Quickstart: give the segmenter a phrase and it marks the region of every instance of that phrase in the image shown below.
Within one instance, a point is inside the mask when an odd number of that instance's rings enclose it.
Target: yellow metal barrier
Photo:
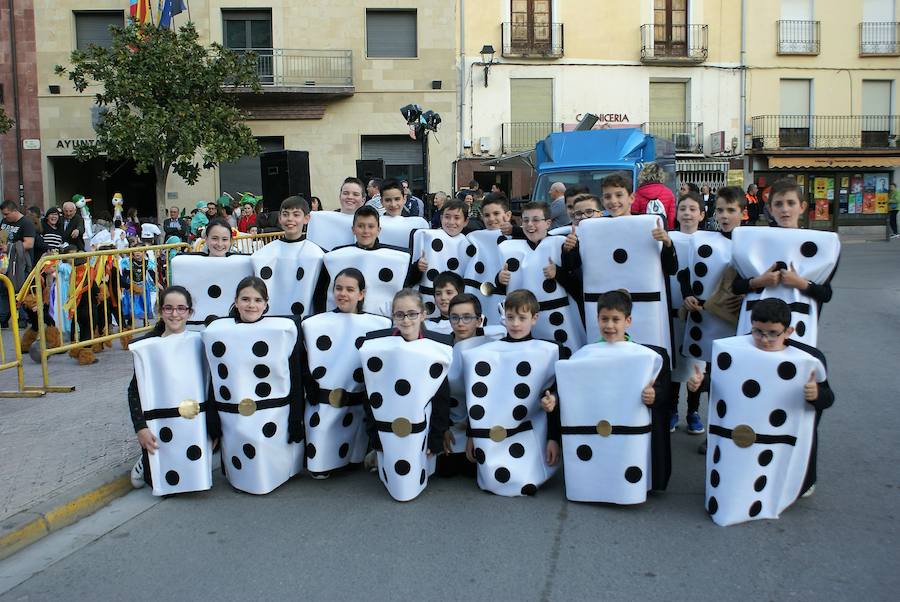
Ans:
[[[21,303],[33,289],[36,308],[39,352],[43,383],[38,386],[25,386],[26,390],[46,392],[68,392],[74,390],[74,386],[50,386],[47,361],[52,354],[68,353],[81,361],[86,357],[80,351],[90,347],[91,353],[99,352],[116,339],[123,339],[124,348],[129,337],[150,330],[154,324],[152,316],[156,293],[169,284],[170,271],[168,267],[170,254],[189,249],[187,243],[177,243],[88,252],[69,253],[44,256],[35,265],[30,290],[23,286],[18,296]],[[45,320],[43,303],[46,286],[51,287],[51,296],[55,297],[54,311],[51,317],[60,333],[66,324],[71,324],[70,343],[49,347],[47,337],[48,325]],[[62,279],[68,277],[68,291],[64,295]],[[119,332],[112,333],[111,317],[116,322]],[[142,315],[136,316],[138,306]],[[122,309],[127,302],[128,312]]]
[[[6,275],[0,274],[0,285],[4,290],[1,294],[6,294],[9,304],[10,314],[9,323],[15,360],[7,361],[7,354],[5,348],[5,342],[0,335],[0,371],[15,368],[17,372],[18,386],[17,391],[0,391],[0,397],[37,397],[43,395],[44,391],[26,389],[18,321],[18,314],[13,284]]]
[[[283,237],[283,231],[254,234],[240,234],[233,238],[232,251],[241,253],[250,254],[261,248],[267,244]],[[192,249],[195,253],[203,250],[205,245],[205,238],[199,238],[193,244]]]

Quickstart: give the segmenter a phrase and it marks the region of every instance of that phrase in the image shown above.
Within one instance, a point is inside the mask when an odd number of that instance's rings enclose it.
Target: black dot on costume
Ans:
[[[356,349],[360,349],[362,345],[363,345],[365,341],[365,336],[361,336],[356,339],[355,344]]]
[[[186,451],[186,455],[189,460],[194,461],[199,460],[202,455],[202,451],[200,447],[196,445],[190,445]]]
[[[517,364],[516,369],[516,373],[520,376],[524,377],[529,375],[531,372],[531,367],[528,362],[522,361]]]
[[[522,495],[531,496],[535,495],[537,491],[537,486],[533,484],[527,484],[522,487],[521,491]]]
[[[613,251],[613,260],[617,263],[622,264],[626,262],[628,258],[627,252],[624,249],[620,248]]]
[[[631,483],[636,483],[640,481],[643,475],[642,470],[636,466],[632,466],[627,468],[624,474],[626,480]]]
[[[207,293],[209,297],[215,299],[220,297],[222,293],[221,288],[216,285],[211,285],[208,289]]]
[[[545,279],[542,284],[543,290],[548,293],[553,293],[557,289],[557,285],[555,281],[551,279]]]
[[[815,256],[818,250],[817,244],[811,241],[807,241],[801,245],[801,254],[805,257],[809,258]]]
[[[302,315],[304,311],[304,306],[301,302],[296,302],[291,305],[291,311],[293,315]]]
[[[711,515],[715,514],[718,509],[718,504],[716,499],[713,495],[708,501],[707,512]]]
[[[277,427],[276,423],[272,422],[267,422],[262,428],[262,433],[266,438],[270,438],[274,436],[277,431]]]
[[[509,470],[504,467],[500,467],[494,471],[494,476],[497,481],[501,483],[505,483],[509,481],[511,475]]]
[[[697,311],[691,311],[690,313],[690,317],[693,322],[697,324],[701,324],[703,322],[703,318],[701,312]]]
[[[430,268],[432,269],[427,270],[426,275],[427,279],[431,281],[435,281],[433,280],[439,275],[439,271],[434,268]]]
[[[388,268],[383,268],[379,270],[378,276],[380,281],[385,282],[390,282],[393,278],[394,275],[392,270]]]
[[[436,307],[434,303],[432,302],[426,302],[425,305],[426,310],[426,314],[430,315],[434,313],[436,311]]]
[[[478,376],[485,377],[489,375],[491,371],[491,367],[488,363],[483,361],[478,361],[475,366],[475,372]]]
[[[783,425],[787,420],[787,416],[785,411],[780,409],[776,409],[770,413],[769,418],[770,424],[774,427],[779,427]]]
[[[411,467],[409,462],[405,460],[398,460],[394,465],[394,469],[397,474],[402,476],[408,474],[410,471]]]
[[[475,457],[478,464],[484,464],[486,460],[485,452],[480,448],[476,448],[474,454]]]
[[[443,247],[443,242],[439,239],[434,239],[431,243],[431,247],[435,252],[439,252],[442,251]]]
[[[220,396],[222,400],[226,401],[230,400],[231,396],[229,389],[226,386],[222,385],[219,390]]]
[[[342,420],[342,425],[345,427],[349,427],[353,423],[354,417],[352,413],[348,412],[348,414],[347,412]]]
[[[264,378],[268,377],[270,373],[270,368],[267,366],[262,364],[258,364],[254,366],[253,371],[254,375],[258,378]]]
[[[786,262],[782,261],[776,261],[775,264],[775,270],[779,271],[788,269],[788,266]]]
[[[325,376],[327,370],[325,366],[320,366],[311,371],[311,375],[315,380],[319,380]]]
[[[787,361],[779,364],[777,371],[779,377],[785,380],[791,380],[796,376],[797,372],[796,366],[791,362]]]
[[[425,469],[422,469],[420,473],[420,485],[424,485],[426,480],[427,476]]]
[[[242,464],[240,459],[236,456],[232,456],[231,461],[232,464],[235,469],[239,470],[242,468]]]
[[[474,266],[475,272],[479,274],[483,274],[485,269],[484,263],[480,261],[477,261]]]
[[[526,383],[520,383],[514,387],[514,393],[517,398],[522,399],[527,399],[531,393],[530,388]]]
[[[750,507],[748,512],[750,517],[755,517],[760,514],[762,509],[762,505],[761,501],[757,500]]]
[[[577,447],[576,452],[578,458],[583,461],[589,461],[592,457],[593,454],[592,449],[589,445],[581,445]]]
[[[522,458],[525,452],[525,449],[523,445],[519,443],[513,443],[508,449],[510,455],[514,458]]]
[[[699,297],[703,295],[704,288],[703,284],[699,281],[694,281],[692,285],[692,290],[695,296]]]
[[[245,443],[242,447],[243,452],[246,457],[251,460],[255,458],[256,452],[255,447],[249,443]]]
[[[708,272],[708,266],[703,262],[697,262],[694,267],[694,273],[697,277],[701,278],[705,277]]]
[[[732,363],[732,358],[729,353],[725,352],[721,352],[717,357],[717,364],[720,370],[725,370],[729,369]]]
[[[568,335],[566,331],[561,329],[559,329],[554,332],[554,340],[559,343],[564,343],[568,340]]]
[[[302,267],[298,267],[296,274],[296,278],[298,281],[302,280],[305,274],[304,268]]]
[[[383,368],[383,363],[381,359],[377,357],[371,357],[367,362],[367,367],[369,371],[374,373],[379,371]]]
[[[395,391],[399,396],[404,396],[410,393],[411,389],[411,385],[408,380],[403,379],[399,379],[395,384]]]
[[[331,348],[332,342],[330,338],[326,335],[321,335],[323,336],[318,337],[316,341],[316,346],[320,351],[325,351]]]
[[[511,258],[506,261],[508,271],[513,272],[517,271],[520,266],[520,261],[516,258]]]
[[[226,351],[226,347],[224,343],[217,341],[212,344],[211,348],[212,352],[215,357],[220,358],[224,355]]]
[[[703,244],[698,249],[698,254],[700,257],[707,258],[712,255],[712,249],[710,245]]]
[[[443,372],[443,366],[439,363],[435,363],[430,366],[429,370],[429,374],[433,379],[437,379],[441,376]]]
[[[483,406],[477,404],[472,406],[469,410],[469,416],[474,420],[481,420],[485,414],[485,410]]]
[[[171,441],[173,437],[172,430],[168,427],[162,427],[159,432],[159,438],[162,442],[167,443]]]
[[[369,403],[371,407],[376,409],[380,408],[383,402],[383,398],[381,394],[377,392],[372,392],[369,397]]]
[[[178,484],[180,480],[180,478],[177,472],[173,470],[171,470],[166,473],[165,477],[166,481],[170,486],[174,486]]]
[[[460,264],[459,260],[456,258],[450,258],[447,262],[447,266],[448,270],[456,270],[459,268]]]
[[[473,385],[471,389],[472,392],[475,397],[482,398],[486,396],[488,392],[488,388],[486,384],[482,382],[478,382]]]
[[[774,455],[772,450],[763,450],[758,457],[758,463],[764,467],[769,465],[773,459]]]
[[[721,457],[721,450],[720,448],[717,444],[714,449],[713,458],[713,463],[717,463],[720,461]]]
[[[513,408],[512,415],[515,420],[519,421],[523,420],[527,417],[528,411],[527,406],[520,404]]]
[[[549,319],[550,324],[554,326],[558,326],[562,325],[564,321],[564,315],[560,312],[554,312],[550,314]]]
[[[749,398],[753,398],[757,396],[760,392],[761,388],[758,382],[752,379],[745,381],[742,385],[742,391],[745,396]]]
[[[699,327],[695,326],[690,329],[689,333],[691,338],[696,341],[701,340],[703,335],[702,331]]]
[[[798,336],[802,337],[804,336],[806,331],[806,327],[805,323],[801,320],[802,321],[798,321],[795,329]]]
[[[272,268],[268,266],[264,266],[260,271],[260,277],[265,280],[267,280],[271,278],[273,274],[273,272]]]
[[[316,449],[313,443],[308,443],[306,447],[306,454],[307,458],[314,458],[316,454]]]
[[[267,344],[263,341],[257,341],[252,347],[252,351],[255,356],[260,357],[267,355],[269,348]]]
[[[219,317],[215,315],[209,315],[204,321],[204,325],[207,327],[215,320]]]
[[[318,412],[315,412],[309,416],[308,425],[313,428],[317,427],[320,422],[320,416]]]
[[[692,357],[699,358],[702,356],[702,348],[695,343],[688,346],[688,350]]]
[[[727,410],[727,403],[723,400],[719,400],[716,404],[716,412],[720,419],[725,417]]]
[[[720,476],[717,470],[713,469],[710,473],[710,483],[712,487],[718,487],[720,480]]]
[[[258,383],[255,390],[257,397],[262,398],[266,398],[270,395],[271,391],[271,387],[268,383],[262,382],[264,383]]]
[[[360,383],[364,383],[364,373],[362,368],[356,368],[353,372],[353,378],[355,382]]]
[[[451,408],[455,408],[459,406],[460,401],[454,398],[451,398],[449,404]]]
[[[228,369],[226,365],[224,364],[219,364],[217,368],[217,370],[218,374],[221,379],[227,379],[228,377]]]
[[[350,447],[348,443],[343,443],[339,448],[338,453],[340,458],[344,458],[348,455]]]
[[[754,490],[757,492],[761,492],[765,487],[767,483],[767,478],[764,474],[754,481]]]
[[[466,249],[466,255],[470,257],[474,257],[477,252],[477,248],[472,244],[469,244]]]

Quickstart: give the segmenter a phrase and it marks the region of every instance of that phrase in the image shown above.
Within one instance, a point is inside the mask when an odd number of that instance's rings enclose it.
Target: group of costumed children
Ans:
[[[676,205],[680,231],[667,232],[659,216],[631,216],[631,176],[613,173],[601,183],[602,196],[578,195],[570,207],[573,225],[549,232],[549,208],[544,203],[526,203],[519,226],[514,226],[506,199],[488,199],[482,209],[486,229],[465,234],[467,206],[454,200],[443,205],[440,229],[424,229],[386,202],[386,216],[365,205],[351,215],[311,211],[301,196],[283,200],[279,217],[284,236],[250,255],[231,253],[231,228],[215,219],[206,227],[207,253],[181,254],[171,260],[171,284],[159,297],[161,319],[150,335],[131,344],[136,370],[128,392],[131,415],[143,453],[132,475],[163,495],[211,488],[212,451],[219,450],[224,475],[236,490],[266,494],[303,470],[317,480],[360,465],[377,474],[394,500],[407,501],[421,494],[432,475],[475,475],[479,488],[504,496],[533,495],[562,465],[568,500],[633,505],[666,488],[671,469],[670,434],[678,428],[677,395],[683,382],[688,392],[688,432],[706,432],[697,412],[700,392],[709,391],[710,406],[706,456],[706,509],[718,525],[778,516],[791,502],[813,492],[816,476],[816,430],[822,411],[833,403],[823,355],[814,347],[821,304],[828,301],[840,250],[835,234],[798,229],[806,204],[794,180],[773,184],[769,208],[779,227],[739,227],[745,195],[733,188],[720,189],[716,202],[717,231],[697,231],[704,218],[701,199],[686,193]],[[387,180],[382,188],[382,200],[402,195],[400,185]]]

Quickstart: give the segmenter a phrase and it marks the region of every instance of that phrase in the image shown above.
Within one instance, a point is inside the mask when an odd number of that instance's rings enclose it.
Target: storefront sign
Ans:
[[[39,150],[41,146],[40,139],[25,139],[22,141],[23,149],[28,150]]]
[[[96,139],[59,139],[56,145],[56,149],[74,149],[80,146],[92,146],[96,144]]]

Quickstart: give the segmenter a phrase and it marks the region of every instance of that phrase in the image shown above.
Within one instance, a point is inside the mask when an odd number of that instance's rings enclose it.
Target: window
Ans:
[[[553,80],[548,78],[510,78],[510,122],[504,126],[502,145],[504,152],[515,152],[535,147],[535,143],[561,128],[553,120]]]
[[[219,167],[219,178],[220,190],[232,194],[235,198],[239,198],[239,193],[247,192],[262,194],[262,185],[259,155],[245,156],[233,162],[222,162]],[[260,153],[284,150],[284,137],[257,137],[260,149]],[[277,203],[277,200],[269,200],[269,204]]]
[[[897,133],[891,131],[892,121],[891,117],[892,111],[891,99],[893,80],[863,80],[862,89],[862,110],[861,141],[862,147],[872,147],[885,148],[889,146],[890,136]]]
[[[423,150],[421,142],[412,140],[408,136],[374,135],[361,137],[361,160],[383,160],[386,178],[401,180],[406,179],[410,184],[410,188],[416,191],[424,190]]]
[[[514,51],[528,51],[545,52],[550,50],[551,40],[551,4],[549,0],[511,0],[511,44]]]
[[[894,0],[865,0],[863,6],[863,20],[860,24],[860,55],[891,55],[900,54],[900,45],[897,44],[900,37],[900,27],[895,21]]]
[[[415,10],[366,10],[366,41],[368,58],[417,58],[417,14]]]
[[[687,56],[687,0],[654,0],[654,53],[660,56]]]
[[[274,80],[275,69],[273,53],[272,19],[270,10],[223,10],[223,45],[227,48],[240,52],[245,52],[251,50],[257,55],[257,69],[261,85],[272,84]]]
[[[84,51],[91,45],[103,47],[109,47],[112,42],[111,26],[124,27],[124,11],[96,11],[84,12],[74,11],[75,22],[76,44],[77,50]]]
[[[778,44],[777,51],[781,54],[819,54],[819,22],[813,20],[813,0],[781,0],[781,18],[778,22]]]
[[[780,87],[779,147],[810,147],[811,122],[810,115],[811,111],[810,94],[812,81],[808,79],[781,79]]]
[[[665,81],[661,82],[649,82],[649,121],[646,128],[647,132],[661,139],[673,141],[677,151],[692,152],[698,151],[702,143],[702,124],[688,122],[688,82],[678,82]]]

